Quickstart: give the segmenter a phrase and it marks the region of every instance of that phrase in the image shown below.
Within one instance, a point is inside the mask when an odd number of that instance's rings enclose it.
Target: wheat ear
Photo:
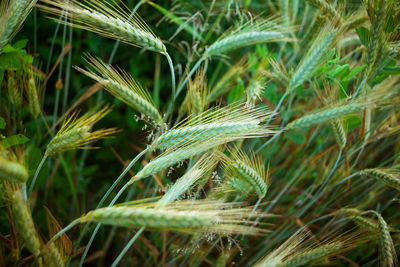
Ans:
[[[380,252],[380,260],[381,266],[385,267],[389,267],[398,266],[398,262],[395,248],[389,230],[389,228],[386,222],[380,214],[376,212],[374,212],[378,219],[379,238]]]
[[[0,55],[4,47],[13,37],[18,31],[26,18],[36,3],[36,0],[4,0],[0,5]]]
[[[163,206],[167,205],[177,199],[183,194],[189,190],[189,188],[193,186],[199,179],[204,178],[205,175],[210,173],[215,166],[218,162],[216,158],[209,154],[205,154],[197,161],[195,165],[173,184],[163,196],[159,201],[159,205]]]
[[[65,264],[64,260],[61,255],[59,251],[53,242],[49,242],[49,243],[43,246],[41,250],[41,255],[43,258],[45,265],[51,267],[49,266],[54,266],[61,267],[65,266]]]
[[[97,73],[77,68],[81,72],[102,84],[106,90],[114,96],[152,120],[159,125],[163,124],[163,120],[158,110],[155,106],[148,91],[141,87],[139,83],[134,80],[128,73],[121,70],[110,67],[100,59],[89,56],[87,56],[86,60],[89,64]]]
[[[271,133],[269,129],[261,125],[261,123],[269,118],[270,114],[266,108],[259,107],[255,108],[251,108],[241,105],[233,104],[233,105],[220,108],[214,108],[202,113],[199,115],[188,119],[177,126],[163,133],[152,142],[151,147],[156,148],[166,148],[181,145],[179,144],[201,141],[206,139],[215,138],[248,138],[267,135]]]
[[[2,152],[0,148],[0,179],[3,180],[18,183],[23,183],[27,181],[29,177],[28,171],[27,170],[24,165],[23,165],[17,161],[13,158],[6,157]]]
[[[323,31],[315,40],[312,45],[308,52],[302,59],[294,72],[291,77],[289,84],[288,91],[290,92],[300,85],[305,81],[311,78],[315,72],[322,63],[326,56],[332,43],[336,33],[336,29],[329,30],[329,26],[327,30]]]
[[[24,241],[28,250],[37,258],[40,254],[40,250],[41,246],[40,239],[35,227],[30,210],[27,203],[24,198],[21,190],[17,187],[8,185],[7,187],[8,195],[9,195],[12,208],[19,235]]]
[[[270,20],[266,20],[264,21],[256,22],[251,25],[246,25],[234,30],[229,31],[207,48],[204,54],[204,57],[209,57],[221,54],[241,47],[262,43],[274,42],[286,40],[289,40],[288,35],[286,34],[289,30],[282,27],[277,24],[276,21]]]
[[[18,111],[21,109],[22,105],[22,93],[16,79],[15,74],[14,72],[10,71],[8,72],[8,76],[7,85],[9,98],[10,102],[14,105],[15,109]]]
[[[361,175],[364,175],[375,178],[377,180],[393,188],[400,191],[400,171],[395,169],[383,168],[376,168],[374,169],[365,169],[361,171],[360,172]]]
[[[365,109],[365,103],[351,103],[343,105],[329,108],[306,115],[295,120],[291,122],[287,125],[285,129],[289,130],[309,127],[313,125],[322,123],[334,120],[346,115],[356,113],[361,111]]]
[[[265,165],[263,159],[259,156],[253,154],[249,155],[235,147],[235,148],[230,150],[231,157],[222,156],[225,171],[228,177],[236,178],[240,178],[244,180],[248,183],[252,185],[253,189],[257,194],[260,199],[264,198],[267,192],[268,186],[269,172],[265,170]]]
[[[131,15],[125,11],[127,8],[116,7],[104,0],[86,0],[82,1],[72,0],[68,2],[61,0],[41,0],[45,5],[38,5],[41,9],[45,11],[61,17],[59,22],[71,25],[75,27],[80,28],[97,33],[106,37],[116,39],[131,45],[141,47],[145,49],[157,52],[165,55],[170,68],[171,74],[172,91],[175,95],[175,77],[173,64],[164,44],[151,30],[143,20],[137,14]],[[63,17],[67,17],[73,21],[70,23]]]
[[[226,234],[230,233],[249,234],[260,234],[263,230],[255,228],[253,229],[243,220],[248,217],[249,209],[245,208],[240,208],[239,204],[203,201],[182,201],[171,203],[170,205],[159,207],[157,203],[122,205],[94,210],[88,213],[79,219],[80,223],[90,221],[117,226],[138,228],[143,226],[147,228],[162,230],[171,230],[198,233],[198,232]]]

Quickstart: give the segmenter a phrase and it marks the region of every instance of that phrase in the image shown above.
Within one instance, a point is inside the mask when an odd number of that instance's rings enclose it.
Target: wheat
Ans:
[[[77,118],[78,113],[75,113],[67,119],[64,122],[61,128],[47,146],[45,154],[45,157],[50,156],[56,153],[74,149],[89,148],[84,146],[99,139],[105,138],[115,133],[116,129],[112,128],[99,130],[91,132],[93,125],[109,113],[112,109],[105,107],[98,111],[92,111],[85,114],[79,118]]]
[[[328,15],[337,17],[340,16],[339,14],[334,7],[323,0],[306,0],[307,3],[312,6],[320,10]]]
[[[14,36],[18,31],[22,25],[25,19],[28,15],[36,3],[36,0],[3,0],[0,5],[0,55],[2,52],[4,47]]]
[[[361,171],[360,172],[361,175],[365,175],[371,177],[372,177],[385,184],[400,191],[400,173],[399,171],[395,169],[383,168],[377,168],[373,169],[365,169]]]
[[[199,159],[193,167],[174,183],[172,187],[167,191],[159,201],[160,206],[164,206],[175,200],[180,196],[186,192],[187,192],[189,188],[193,186],[199,179],[204,178],[205,175],[210,173],[215,166],[217,162],[213,156],[209,154],[205,154]]]
[[[89,56],[88,56],[86,60],[90,65],[98,74],[92,71],[88,71],[78,68],[77,69],[88,76],[102,84],[107,91],[117,98],[126,103],[126,104],[140,112],[155,122],[160,125],[163,123],[162,117],[153,102],[148,92],[126,72],[109,67],[108,65],[99,59]]]
[[[8,155],[3,151],[2,150],[0,145],[0,179],[3,180],[18,183],[23,183],[27,181],[29,177],[28,171],[27,170],[25,166],[16,160],[16,157],[12,156],[6,156]]]
[[[346,146],[347,140],[346,133],[344,129],[343,125],[340,119],[335,119],[330,122],[330,126],[334,134],[336,140],[340,148],[342,149]]]
[[[228,32],[223,35],[216,41],[205,50],[203,57],[209,57],[217,55],[242,47],[256,44],[289,40],[289,39],[286,33],[290,30],[282,27],[278,25],[275,21],[271,20],[265,20],[267,21],[255,22],[251,25],[246,25],[232,31]]]
[[[343,208],[333,213],[335,214],[348,217],[350,219],[356,224],[365,229],[373,233],[378,233],[378,222],[369,218],[366,218],[362,216],[363,211],[355,208]]]
[[[27,90],[28,101],[29,109],[34,118],[37,118],[41,111],[39,99],[36,84],[35,79],[32,77],[30,77],[28,81]]]
[[[289,130],[309,127],[313,125],[322,123],[334,120],[343,116],[356,113],[361,111],[365,109],[366,105],[363,103],[351,103],[343,105],[329,108],[320,111],[316,111],[312,113],[299,118],[291,122],[286,126],[286,130]]]
[[[246,58],[243,58],[230,68],[210,90],[206,96],[208,104],[209,103],[226,93],[236,84],[237,80],[241,78],[248,68],[248,66],[246,63]]]
[[[7,82],[8,91],[10,102],[14,105],[15,109],[19,111],[22,106],[22,94],[20,88],[17,83],[15,73],[13,72],[8,72],[8,84]]]
[[[53,242],[49,242],[49,243],[42,247],[41,251],[41,255],[43,258],[45,265],[49,267],[52,266],[57,266],[61,267],[65,266],[64,260],[63,259],[60,253],[57,248]]]
[[[282,266],[289,267],[299,266],[307,264],[313,261],[333,254],[339,251],[343,248],[343,243],[339,241],[338,241],[336,242],[335,242],[319,246],[315,248],[307,250],[308,251],[301,252],[289,260],[285,262]]]
[[[316,38],[308,52],[303,58],[290,78],[288,90],[290,92],[300,85],[305,81],[311,78],[315,72],[322,63],[326,57],[330,47],[332,43],[336,33],[335,29],[331,30],[328,26],[326,31],[321,32],[319,36]]]
[[[230,150],[231,158],[227,157],[223,157],[223,161],[225,170],[228,176],[234,178],[240,178],[244,180],[248,183],[252,185],[253,189],[257,194],[260,199],[264,198],[267,192],[268,184],[269,172],[265,170],[265,165],[263,159],[259,156],[252,154],[249,156],[244,152],[237,148]]]
[[[13,212],[18,231],[19,236],[23,239],[28,250],[37,258],[40,254],[40,248],[41,246],[39,236],[34,225],[31,213],[27,204],[23,196],[22,192],[19,188],[15,187],[12,190],[9,185],[8,192]]]
[[[97,33],[106,37],[120,40],[128,44],[141,47],[150,50],[164,54],[166,53],[166,48],[160,39],[155,36],[141,18],[136,15],[132,17],[120,8],[111,6],[111,4],[103,0],[86,0],[82,2],[74,0],[67,2],[60,0],[41,0],[45,5],[37,5],[43,10],[58,16],[67,17],[73,21],[73,23],[68,23],[65,19],[61,18],[59,22],[70,24],[75,27],[80,28]]]
[[[380,254],[380,260],[381,266],[386,266],[390,267],[397,266],[398,262],[396,252],[389,230],[389,228],[386,222],[380,214],[376,212],[374,212],[376,215],[378,219],[379,236]]]
[[[90,212],[80,218],[79,222],[99,222],[105,224],[117,226],[138,228],[143,227],[160,230],[171,230],[197,233],[202,232],[208,233],[210,232],[224,234],[230,233],[251,234],[255,234],[260,233],[260,229],[245,226],[246,222],[242,220],[248,217],[249,209],[243,208],[238,208],[236,203],[205,202],[199,201],[181,201],[165,206],[159,207],[157,203],[130,205],[124,205],[97,209]]]
[[[268,135],[272,131],[260,124],[269,118],[270,114],[266,108],[249,108],[242,105],[233,104],[233,105],[224,107],[211,109],[197,116],[188,119],[176,127],[167,131],[161,135],[152,142],[151,147],[156,148],[166,148],[189,142],[195,142],[212,138],[220,138],[222,137],[228,139],[233,138],[237,139],[242,138],[248,138]]]

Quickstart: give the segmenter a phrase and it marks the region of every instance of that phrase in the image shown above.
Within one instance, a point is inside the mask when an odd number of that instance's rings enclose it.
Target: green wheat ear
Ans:
[[[237,178],[242,179],[251,185],[258,196],[261,199],[265,197],[267,192],[268,187],[269,171],[265,169],[265,165],[264,161],[260,156],[256,156],[253,152],[253,154],[248,155],[243,151],[235,147],[232,149],[230,149],[230,157],[228,157],[223,154],[221,156],[223,160],[224,167],[226,174],[229,178]]]
[[[10,151],[8,151],[4,149],[0,146],[0,180],[2,180],[17,183],[23,183],[27,181],[29,177],[28,171],[27,169],[21,161]]]
[[[223,235],[232,234],[236,234],[257,235],[266,231],[254,227],[248,226],[246,220],[249,219],[250,208],[241,207],[241,203],[226,203],[215,201],[189,200],[191,201],[183,201],[173,202],[168,205],[159,206],[159,202],[152,202],[140,204],[128,203],[124,203],[110,207],[97,209],[89,212],[85,215],[78,219],[75,223],[94,222],[116,226],[137,228],[144,227],[156,230],[167,230],[178,231],[188,233],[214,233]],[[268,216],[261,214],[256,215],[263,217]]]
[[[56,153],[76,149],[85,149],[89,148],[86,145],[96,141],[97,140],[109,137],[111,135],[118,131],[114,128],[97,130],[92,132],[91,130],[94,124],[108,114],[112,110],[108,107],[105,107],[99,110],[95,110],[87,113],[78,118],[78,113],[75,113],[65,120],[61,128],[47,146],[46,148],[45,157],[50,156]]]
[[[124,71],[119,69],[115,69],[109,66],[98,58],[95,58],[87,55],[86,60],[88,63],[94,70],[84,70],[80,68],[76,68],[81,72],[103,85],[105,89],[115,97],[119,99],[145,116],[150,119],[156,124],[160,126],[163,124],[163,119],[160,113],[154,104],[148,91],[143,88],[140,84],[133,79],[131,75]]]
[[[37,0],[3,0],[0,4],[0,55],[4,47],[14,36],[18,31],[21,27],[26,18],[29,14],[32,9],[36,4]]]

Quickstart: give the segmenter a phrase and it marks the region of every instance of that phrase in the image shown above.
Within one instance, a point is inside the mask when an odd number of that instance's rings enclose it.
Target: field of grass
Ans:
[[[0,8],[0,266],[269,266],[399,266],[400,223],[400,3],[396,0],[140,0],[1,0]]]

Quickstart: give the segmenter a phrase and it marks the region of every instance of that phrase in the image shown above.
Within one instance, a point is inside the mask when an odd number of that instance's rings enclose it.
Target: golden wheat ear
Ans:
[[[76,149],[83,149],[90,148],[90,147],[85,146],[100,139],[107,138],[118,131],[114,128],[91,131],[93,125],[108,114],[111,110],[111,108],[107,106],[99,110],[95,110],[87,113],[78,118],[78,114],[75,113],[65,120],[61,128],[47,146],[45,154],[45,157],[50,156],[58,152]]]

